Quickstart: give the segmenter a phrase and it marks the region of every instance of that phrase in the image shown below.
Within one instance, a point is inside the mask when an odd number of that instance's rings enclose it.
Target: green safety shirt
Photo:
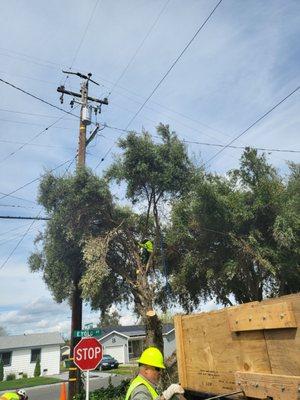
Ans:
[[[17,393],[13,392],[7,392],[1,395],[0,396],[0,400],[19,400],[20,398],[20,397]]]
[[[149,240],[144,243],[139,243],[139,246],[143,248],[149,252],[149,253],[153,252],[153,243]]]
[[[129,400],[131,395],[135,388],[139,386],[140,385],[145,385],[148,390],[152,398],[152,400],[156,400],[155,399],[160,396],[158,394],[152,385],[144,378],[140,375],[138,375],[131,383],[127,391],[126,395],[125,400]]]

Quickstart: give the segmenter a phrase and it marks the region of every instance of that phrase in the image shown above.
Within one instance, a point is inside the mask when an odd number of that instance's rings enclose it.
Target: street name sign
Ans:
[[[101,335],[102,333],[101,329],[99,328],[93,328],[93,329],[75,330],[73,333],[73,337],[82,337],[80,338],[87,337],[96,337]]]

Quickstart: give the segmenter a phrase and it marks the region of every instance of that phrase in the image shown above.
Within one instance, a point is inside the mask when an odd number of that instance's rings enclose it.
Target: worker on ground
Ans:
[[[171,384],[160,396],[156,389],[159,382],[161,373],[164,368],[163,356],[159,349],[155,347],[148,347],[142,354],[138,361],[139,365],[139,374],[131,383],[127,391],[125,400],[170,400],[175,394],[184,394],[184,389],[178,384]]]
[[[28,397],[24,389],[19,389],[14,392],[7,392],[0,395],[0,400],[28,400]]]
[[[141,259],[143,264],[147,264],[148,261],[150,256],[153,251],[153,243],[148,239],[144,239],[139,245],[141,249],[140,253],[141,255]]]

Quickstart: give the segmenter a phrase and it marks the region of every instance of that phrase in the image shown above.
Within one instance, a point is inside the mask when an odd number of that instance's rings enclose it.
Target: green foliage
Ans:
[[[34,370],[34,377],[39,377],[41,374],[41,369],[40,358],[38,355],[36,362]]]
[[[128,134],[126,138],[119,141],[119,147],[124,151],[122,156],[117,159],[107,172],[108,177],[114,179],[119,183],[125,180],[127,187],[127,196],[135,203],[143,200],[156,202],[159,199],[166,199],[171,196],[177,196],[187,188],[189,177],[191,173],[191,166],[185,146],[178,138],[174,132],[170,132],[169,126],[160,124],[157,128],[157,132],[163,143],[155,143],[149,133],[143,132],[141,135],[134,132]]]
[[[9,373],[8,375],[7,373],[6,380],[7,381],[11,381],[16,379],[16,377],[15,373]]]
[[[27,379],[28,378],[28,374],[26,373],[22,373],[22,377],[23,379]]]
[[[118,400],[122,400],[125,398],[127,390],[129,386],[130,382],[130,380],[124,380],[117,386],[113,386],[111,380],[112,379],[109,379],[109,383],[107,387],[103,389],[103,387],[92,392],[91,392],[89,396],[90,400],[109,400],[113,399]],[[85,398],[85,393],[83,392],[76,396],[75,396],[74,400],[84,400]]]
[[[202,299],[206,300],[215,296],[219,302],[225,305],[231,304],[230,295],[239,303],[260,300],[266,296],[274,296],[299,291],[300,287],[299,221],[300,215],[297,205],[299,197],[299,169],[294,164],[291,168],[291,174],[286,184],[273,167],[268,164],[264,155],[258,155],[256,150],[246,149],[241,158],[240,168],[232,171],[225,177],[199,172],[189,193],[173,207],[172,225],[168,233],[168,260],[172,276],[171,280],[175,295],[186,310],[191,311]]]
[[[101,328],[102,327],[120,326],[120,315],[117,310],[113,310],[115,311],[101,313],[101,315],[98,326]]]
[[[102,233],[111,225],[112,199],[106,182],[101,180],[86,169],[81,169],[75,175],[66,177],[56,177],[49,173],[42,179],[39,190],[39,202],[46,210],[51,218],[44,233],[37,236],[36,241],[37,248],[35,252],[31,254],[28,261],[32,272],[42,271],[44,280],[52,293],[56,301],[61,302],[66,299],[70,299],[73,288],[72,284],[78,284],[86,268],[82,250],[87,236]]]
[[[3,361],[4,360],[0,359],[0,382],[2,382],[4,378],[4,366]]]

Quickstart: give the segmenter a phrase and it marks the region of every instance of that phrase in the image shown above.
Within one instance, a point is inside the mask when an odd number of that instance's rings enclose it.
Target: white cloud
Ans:
[[[243,130],[298,85],[300,49],[300,3],[296,0],[278,0],[266,3],[258,0],[224,1],[130,127],[139,130],[143,126],[154,134],[156,125],[162,120],[188,140],[207,141],[225,143]],[[30,0],[19,14],[20,1],[12,0],[2,4],[0,34],[5,40],[5,49],[1,49],[1,77],[60,107],[56,86],[64,83],[65,77],[60,70],[73,64],[73,69],[92,73],[95,79],[106,86],[90,86],[90,94],[99,97],[106,95],[134,53],[163,6],[164,0],[103,1],[99,3],[80,48],[76,53],[95,1],[82,2],[75,0],[43,2]],[[150,93],[213,7],[210,0],[184,2],[174,0],[168,6],[132,64],[112,94],[110,106],[104,107],[99,120],[123,128]],[[58,305],[53,302],[40,274],[30,274],[26,260],[34,247],[33,242],[37,229],[42,229],[45,223],[37,222],[0,271],[1,299],[0,323],[8,326],[11,333],[16,332],[57,329],[67,332],[70,328],[70,314],[67,304]],[[44,167],[53,168],[76,154],[73,149],[77,147],[78,119],[67,115],[57,126],[70,129],[50,128],[33,143],[60,147],[54,148],[27,146],[2,162],[5,157],[18,149],[19,145],[0,142],[0,192],[8,193],[42,175]],[[1,127],[0,140],[26,142],[54,120],[46,117],[16,113],[21,112],[57,117],[64,116],[61,112],[1,83],[0,111]],[[235,143],[242,145],[300,149],[298,92]],[[21,221],[1,221],[0,234],[1,266],[27,229]],[[0,213],[11,215],[37,215],[39,208],[35,203],[7,197],[0,200]],[[88,165],[93,169],[118,137],[119,132],[103,130],[106,139],[100,138],[89,146]],[[222,174],[238,165],[241,150],[227,149],[213,161],[210,169]],[[284,173],[286,169],[285,160],[299,161],[299,154],[271,153],[268,159]],[[38,182],[34,182],[13,194],[32,201],[37,199]],[[216,153],[216,148],[189,145],[190,154],[201,154],[201,159],[206,160]],[[84,322],[98,323],[99,314],[84,308]],[[78,92],[80,80],[69,76],[65,86]],[[123,309],[121,323],[135,323],[131,311]],[[97,170],[100,174],[110,164],[112,153],[118,150],[114,148]],[[119,187],[115,184],[112,189],[114,195],[122,196]],[[70,99],[66,98],[63,106],[67,109]],[[7,204],[29,208],[8,207]],[[22,224],[23,229],[11,231]]]

